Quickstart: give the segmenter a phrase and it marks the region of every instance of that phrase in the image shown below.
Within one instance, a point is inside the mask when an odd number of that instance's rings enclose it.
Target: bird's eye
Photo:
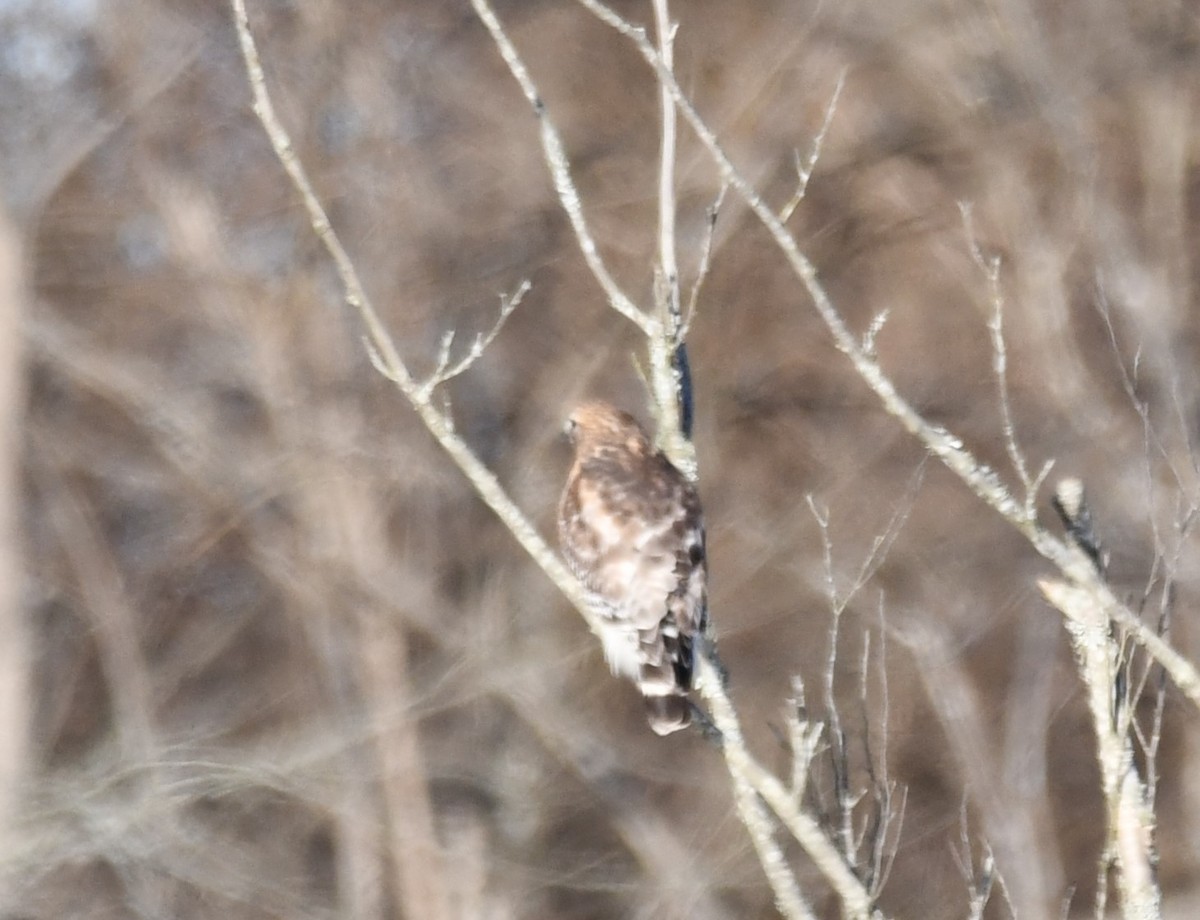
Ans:
[[[563,429],[563,433],[567,438],[569,440],[574,442],[578,426],[577,422],[573,418],[569,418],[564,422]]]

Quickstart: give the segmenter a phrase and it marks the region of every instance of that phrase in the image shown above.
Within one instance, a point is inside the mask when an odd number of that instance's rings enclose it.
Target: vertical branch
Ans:
[[[675,178],[677,119],[674,101],[665,85],[660,84],[661,124],[661,153],[659,176],[659,268],[661,280],[658,286],[658,329],[647,330],[651,382],[656,410],[658,445],[692,482],[698,478],[698,467],[694,449],[685,432],[684,414],[690,415],[683,402],[691,397],[683,388],[691,383],[680,378],[686,359],[680,335],[682,328],[675,234],[676,213]],[[723,681],[714,664],[701,655],[698,662],[698,686],[710,689],[706,696],[723,739],[722,749],[732,780],[735,803],[773,892],[777,908],[786,917],[816,920],[776,839],[774,822],[747,778],[748,754],[734,708],[723,690]],[[666,68],[673,69],[673,44],[676,26],[670,19],[667,0],[652,0],[660,51]]]
[[[802,893],[774,835],[774,822],[759,797],[763,789],[761,779],[768,775],[751,759],[742,736],[740,724],[732,704],[722,688],[722,678],[711,661],[701,656],[697,660],[697,686],[710,707],[713,722],[722,735],[722,749],[733,783],[734,799],[740,818],[746,826],[757,855],[773,891],[776,905],[784,917],[814,920],[814,916]],[[779,783],[780,795],[788,796]],[[835,852],[830,858],[838,859]],[[757,776],[761,782],[752,781]]]
[[[848,863],[853,864],[854,858],[853,831],[853,798],[850,792],[850,769],[845,732],[842,727],[839,707],[836,700],[834,688],[842,606],[834,605],[829,630],[829,646],[824,675],[825,703],[829,728],[830,760],[834,789],[834,816],[840,848]],[[827,577],[832,578],[831,572]]]
[[[1003,328],[1005,303],[1000,280],[1001,261],[999,256],[985,256],[975,235],[970,204],[960,203],[960,210],[972,259],[986,279],[992,311],[988,324],[993,356],[993,371],[996,382],[1005,446],[1011,463],[1021,483],[1024,494],[1022,513],[1026,521],[1033,522],[1036,517],[1035,509],[1037,493],[1042,482],[1049,473],[1052,463],[1045,464],[1036,479],[1030,476],[1025,456],[1018,443],[1011,407],[1007,371],[1007,349]]]
[[[1106,890],[1106,875],[1110,865],[1115,871],[1123,916],[1128,920],[1152,920],[1161,916],[1161,897],[1156,878],[1155,821],[1145,786],[1140,779],[1134,759],[1130,723],[1124,711],[1129,704],[1120,687],[1121,644],[1108,614],[1091,593],[1058,580],[1040,579],[1038,584],[1047,600],[1063,614],[1085,687],[1097,742],[1097,755],[1107,816],[1105,848],[1100,868],[1100,898]],[[1097,567],[1097,575],[1102,575],[1096,538],[1080,481],[1066,479],[1056,488],[1055,505],[1079,554]]]
[[[353,731],[335,755],[336,768],[341,778],[331,797],[333,856],[338,912],[359,920],[383,920],[387,915],[384,852],[375,790],[372,751],[358,740],[358,731]],[[323,715],[326,723],[322,730],[336,736],[347,726],[357,726],[364,718],[364,700],[360,688],[359,662],[339,636],[347,625],[336,612],[340,606],[331,600],[327,603],[298,602],[295,606],[318,667],[318,678],[327,708]],[[310,513],[307,531],[317,533],[323,520]],[[306,497],[323,501],[323,495],[311,495]]]
[[[25,284],[24,260],[17,229],[0,208],[0,730],[7,742],[0,746],[0,847],[9,841],[23,778],[28,770],[29,738],[29,668],[32,657],[20,602],[20,566],[18,558],[16,485],[19,450],[19,423],[23,401],[21,332]]]
[[[883,754],[877,759],[872,750],[869,710],[870,632],[863,633],[859,699],[862,715],[863,768],[869,781],[852,789],[852,768],[851,751],[835,690],[841,619],[850,602],[882,562],[907,517],[912,497],[896,512],[884,533],[877,537],[847,591],[840,590],[834,564],[829,513],[810,495],[806,499],[822,537],[824,586],[830,612],[829,647],[823,672],[823,688],[828,740],[825,753],[832,780],[832,800],[821,815],[845,861],[873,902],[888,876],[891,855],[887,849],[892,821],[902,819],[902,813],[892,812],[892,785],[888,782],[886,762],[887,684],[883,658],[879,657],[882,693]],[[864,815],[856,827],[861,805]],[[921,481],[919,470],[913,488]],[[797,797],[805,791],[796,787]],[[850,892],[852,901],[859,892]],[[884,602],[880,598],[880,618]]]
[[[383,857],[377,863],[391,870],[392,890],[400,915],[428,920],[453,920],[448,863],[437,831],[434,806],[408,662],[407,624],[388,616],[389,608],[368,594],[355,591],[339,604],[348,614],[337,626],[352,634],[353,643],[342,664],[354,672],[371,741],[357,754],[372,782],[363,784],[382,798],[382,814],[364,816],[378,827],[379,840],[371,840]],[[384,575],[396,563],[389,557],[386,523],[363,478],[344,470],[330,469],[313,478],[322,485],[306,492],[313,530],[323,529],[321,537],[338,566],[354,574],[354,583],[368,585],[386,582]]]
[[[753,789],[758,793],[812,860],[841,900],[844,916],[856,920],[870,920],[884,916],[874,908],[871,895],[847,864],[834,843],[830,841],[816,819],[799,806],[793,791],[788,789],[778,778],[747,757],[745,763],[738,766]],[[714,722],[724,733],[726,729],[721,717],[722,704],[706,695],[712,709]]]
[[[53,461],[50,470],[36,470],[35,481],[45,496],[50,520],[77,589],[96,642],[97,653],[111,700],[113,722],[123,757],[130,763],[151,763],[158,745],[155,718],[156,699],[139,639],[138,623],[120,566],[112,554],[90,504],[78,489],[71,487],[54,444],[36,436],[37,449]]]
[[[659,253],[660,267],[666,283],[672,316],[677,320],[679,308],[679,286],[675,234],[676,212],[675,183],[675,165],[677,138],[677,116],[674,101],[666,87],[660,84],[661,128],[661,151],[659,177]],[[660,55],[666,67],[673,70],[673,44],[677,26],[670,21],[667,0],[652,0]]]
[[[358,616],[360,652],[364,669],[364,685],[374,726],[372,732],[386,810],[391,856],[396,873],[396,890],[402,916],[442,920],[452,920],[444,857],[436,832],[433,809],[416,719],[404,711],[411,709],[412,691],[407,665],[407,644],[403,626],[383,621],[380,611],[365,609]],[[405,712],[398,723],[383,715],[395,709]]]
[[[676,247],[676,221],[675,166],[677,142],[677,114],[674,100],[665,86],[660,83],[661,135],[659,182],[659,270],[661,282],[657,286],[658,329],[649,334],[650,371],[658,424],[656,435],[659,445],[689,479],[695,481],[698,476],[697,461],[690,440],[691,399],[690,380],[686,379],[687,369],[685,345],[681,335],[683,329]],[[670,18],[667,0],[652,0],[660,55],[667,70],[673,70],[673,44],[677,26]]]
[[[1154,817],[1148,806],[1145,788],[1138,776],[1129,738],[1118,735],[1113,717],[1117,670],[1117,647],[1110,634],[1110,622],[1088,593],[1059,581],[1041,578],[1038,585],[1049,602],[1063,614],[1080,669],[1097,738],[1097,754],[1107,814],[1107,832],[1103,860],[1115,869],[1123,916],[1129,920],[1161,917],[1161,898],[1154,872]]]

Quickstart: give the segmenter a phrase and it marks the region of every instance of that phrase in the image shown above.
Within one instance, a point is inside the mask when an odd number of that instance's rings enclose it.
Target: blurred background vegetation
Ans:
[[[336,279],[254,117],[227,6],[189,0],[4,0],[0,5],[1,364],[19,563],[6,547],[3,730],[8,744],[3,917],[746,918],[774,916],[769,891],[734,812],[720,756],[698,736],[653,737],[632,688],[611,679],[584,624],[446,462],[401,398],[371,369]],[[1014,421],[1031,463],[1087,482],[1117,593],[1155,620],[1170,607],[1172,641],[1194,662],[1200,562],[1189,525],[1200,500],[1197,466],[1197,242],[1200,238],[1200,52],[1196,5],[1182,0],[675,2],[677,76],[741,168],[777,208],[787,202],[841,72],[846,84],[806,197],[789,224],[855,329],[888,310],[877,350],[903,394],[1009,478],[988,333],[992,304],[959,208],[969,202],[982,251],[1000,256]],[[1087,708],[1060,621],[1033,586],[1045,563],[890,420],[838,351],[762,230],[731,197],[722,209],[690,343],[716,627],[751,746],[769,767],[788,769],[777,726],[798,674],[820,716],[832,626],[821,529],[805,497],[828,514],[834,581],[847,590],[881,533],[895,537],[841,620],[834,688],[857,757],[866,738],[908,798],[883,907],[897,918],[965,916],[962,840],[990,844],[1020,917],[1091,916],[1104,823]],[[466,0],[260,0],[249,5],[275,101],[365,283],[414,372],[429,370],[446,329],[463,341],[492,326],[501,295],[528,278],[533,288],[484,358],[446,388],[458,429],[548,536],[567,458],[559,424],[575,400],[599,395],[641,412],[636,329],[606,308],[553,194],[530,112]],[[655,243],[658,95],[651,73],[622,40],[568,0],[513,0],[499,6],[562,131],[599,245],[627,291],[649,304]],[[1200,736],[1195,715],[1168,689],[1156,792],[1167,917],[1200,911]],[[690,284],[719,180],[685,131],[679,161],[681,265]],[[798,857],[802,880],[825,916],[836,915],[815,872]],[[621,12],[650,24],[649,4],[621,2]],[[985,916],[1010,916],[999,896]]]

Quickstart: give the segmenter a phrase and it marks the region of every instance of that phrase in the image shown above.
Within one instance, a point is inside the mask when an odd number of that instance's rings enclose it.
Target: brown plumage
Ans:
[[[607,662],[614,673],[632,679],[643,695],[651,728],[661,736],[683,728],[690,723],[691,705],[687,697],[691,686],[694,644],[703,630],[706,613],[706,566],[703,522],[699,500],[693,487],[653,444],[633,417],[603,402],[587,402],[574,410],[566,426],[576,454],[560,501],[558,527],[564,557],[586,588],[603,625],[601,637]]]

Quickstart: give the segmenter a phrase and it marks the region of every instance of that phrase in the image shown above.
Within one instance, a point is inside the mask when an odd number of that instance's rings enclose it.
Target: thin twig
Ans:
[[[877,358],[876,343],[879,334],[883,329],[890,315],[889,310],[885,309],[876,313],[867,329],[863,334],[860,347],[865,354],[872,359]]]
[[[1035,480],[1030,477],[1025,457],[1018,444],[1011,408],[1007,374],[1007,349],[1003,332],[1004,298],[1000,282],[1000,256],[986,257],[982,251],[975,233],[971,205],[961,201],[959,206],[971,256],[987,283],[992,312],[988,325],[992,345],[993,365],[1002,420],[1002,429],[1006,450],[1024,491],[1023,513],[1027,521],[1032,521],[1037,517],[1035,508],[1037,493],[1053,465],[1052,461],[1046,462]]]
[[[740,766],[746,780],[759,794],[816,865],[841,899],[844,915],[855,920],[872,920],[884,916],[874,909],[871,895],[847,865],[838,849],[828,838],[817,821],[797,804],[795,797],[780,780],[752,759],[748,759]],[[713,706],[714,721],[724,732],[724,728],[717,720],[717,708]]]
[[[792,197],[780,212],[779,219],[786,223],[803,200],[810,180],[819,158],[824,141],[833,119],[844,85],[848,68],[843,68],[839,73],[834,90],[826,107],[821,126],[813,141],[807,157],[802,162],[798,150],[795,154],[795,162],[798,179],[797,187]]]
[[[879,649],[876,654],[878,678],[879,712],[879,753],[877,758],[872,757],[870,738],[871,734],[868,714],[864,711],[864,743],[868,765],[878,762],[881,776],[879,784],[882,789],[883,820],[875,846],[872,867],[873,875],[872,893],[877,895],[881,892],[889,877],[898,852],[898,840],[904,822],[907,800],[907,787],[902,787],[899,806],[894,808],[892,804],[897,784],[888,777],[888,740],[890,729],[890,701],[887,662],[887,633],[884,615],[884,601],[881,593],[878,608],[879,630]],[[864,677],[864,710],[866,709],[866,682]],[[888,844],[889,836],[893,842],[889,850]],[[892,834],[893,821],[897,827]]]
[[[803,680],[798,675],[793,677],[793,695],[788,704],[786,723],[789,745],[792,755],[791,789],[798,802],[802,801],[807,786],[812,763],[821,746],[821,738],[825,728],[822,722],[811,722],[807,717]]]
[[[923,459],[915,470],[904,495],[882,533],[876,535],[853,580],[844,594],[837,588],[832,555],[832,541],[829,529],[830,522],[827,508],[818,509],[814,496],[806,494],[806,501],[821,533],[826,591],[832,608],[840,613],[870,580],[886,560],[891,548],[902,530],[915,504],[916,496],[923,482],[925,464]]]
[[[1165,675],[1160,668],[1158,672],[1158,681],[1155,690],[1155,701],[1149,738],[1142,742],[1145,759],[1145,771],[1147,786],[1147,805],[1153,811],[1157,800],[1158,768],[1158,755],[1162,733],[1166,685]],[[1169,628],[1173,606],[1173,592],[1168,585],[1164,590],[1159,623],[1159,633],[1165,635]]]
[[[1102,275],[1097,278],[1096,288],[1095,307],[1105,326],[1110,346],[1118,369],[1123,390],[1142,423],[1148,462],[1151,450],[1161,458],[1169,471],[1176,487],[1180,493],[1186,494],[1190,491],[1184,485],[1183,476],[1177,467],[1150,416],[1149,404],[1137,394],[1140,353],[1134,356],[1132,373],[1125,365],[1112,318],[1105,281]],[[1148,469],[1144,472],[1148,487],[1153,485],[1154,479]],[[1186,441],[1188,425],[1182,425]],[[1150,517],[1151,525],[1155,524],[1155,517]]]
[[[825,589],[830,609],[829,649],[823,674],[829,741],[829,761],[832,772],[834,798],[830,820],[836,828],[840,849],[851,867],[860,866],[859,854],[865,843],[870,843],[870,860],[860,873],[874,896],[879,893],[890,866],[886,845],[893,816],[891,803],[892,789],[886,778],[886,760],[881,758],[878,773],[869,738],[870,730],[868,687],[870,668],[870,633],[864,633],[860,672],[860,699],[863,725],[865,766],[870,782],[870,786],[851,790],[849,749],[834,688],[841,617],[852,599],[882,562],[903,525],[912,506],[912,499],[920,483],[922,470],[918,469],[907,500],[895,514],[882,535],[876,537],[848,591],[843,594],[837,584],[828,510],[818,507],[814,496],[807,496],[807,502],[821,533]],[[881,659],[880,667],[884,695],[883,708],[884,738],[887,724],[886,673]],[[860,831],[855,832],[855,811],[863,801],[868,801],[868,812],[863,816]]]
[[[695,280],[692,287],[679,336],[681,341],[686,340],[695,316],[700,291],[709,272],[717,219],[729,186],[723,183],[714,201],[706,210],[706,218],[705,233]]]
[[[677,137],[677,116],[673,100],[668,89],[660,84],[661,125],[661,140],[659,182],[659,265],[667,286],[668,306],[670,315],[678,319],[680,302],[675,229],[676,223],[675,168]],[[670,20],[667,0],[652,0],[660,56],[668,69],[673,69],[673,45],[678,26]]]
[[[852,824],[854,801],[849,791],[850,773],[846,736],[841,724],[840,713],[834,690],[840,621],[844,606],[837,605],[833,608],[829,630],[829,646],[824,673],[825,704],[828,715],[830,746],[830,758],[833,774],[835,818],[840,849],[848,864],[855,865]],[[828,573],[827,580],[832,584],[832,573]]]
[[[996,877],[994,856],[988,843],[983,841],[983,856],[978,872],[974,865],[973,848],[970,836],[966,799],[964,798],[960,810],[960,839],[962,847],[961,851],[950,844],[951,853],[968,887],[968,920],[982,920],[984,910],[990,898],[991,891]]]
[[[488,332],[477,336],[465,355],[452,366],[448,367],[455,331],[451,330],[444,335],[440,348],[435,370],[426,381],[418,386],[418,392],[421,398],[428,400],[435,388],[465,372],[479,359],[496,338],[506,321],[519,305],[530,288],[532,283],[525,279],[511,295],[501,295],[501,308],[496,322]]]

